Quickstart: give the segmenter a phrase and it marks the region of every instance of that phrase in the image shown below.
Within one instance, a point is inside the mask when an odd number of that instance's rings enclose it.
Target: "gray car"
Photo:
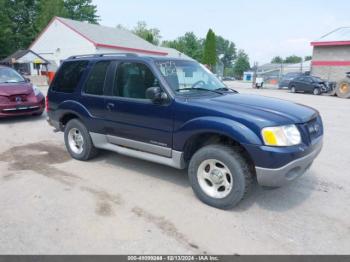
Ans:
[[[282,77],[280,81],[279,82],[279,87],[280,89],[285,87],[289,87],[290,86],[290,82],[296,78],[300,76],[302,76],[305,74],[303,73],[298,72],[294,72],[292,73],[288,73]]]
[[[320,78],[312,76],[307,76],[303,75],[305,76],[300,76],[291,81],[290,80],[289,88],[293,94],[294,93],[299,92],[312,93],[315,95],[321,95],[322,93],[326,93],[331,91],[332,90],[332,86],[330,82],[325,81]]]

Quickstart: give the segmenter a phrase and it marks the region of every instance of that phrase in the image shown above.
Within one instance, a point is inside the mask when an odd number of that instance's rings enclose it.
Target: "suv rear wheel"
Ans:
[[[195,153],[190,162],[188,172],[191,185],[196,196],[203,202],[211,206],[221,209],[228,209],[235,206],[247,195],[252,183],[252,174],[247,163],[242,156],[231,147],[218,144],[216,145],[210,145],[202,148]]]
[[[86,161],[92,158],[97,155],[98,151],[94,146],[92,142],[91,138],[87,129],[83,123],[77,119],[73,119],[68,122],[65,128],[64,136],[65,140],[65,144],[68,151],[73,158],[82,161]]]

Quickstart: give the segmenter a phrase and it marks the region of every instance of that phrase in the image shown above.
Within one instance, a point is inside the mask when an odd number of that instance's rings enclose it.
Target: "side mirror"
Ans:
[[[159,87],[151,87],[146,90],[146,98],[150,99],[153,103],[158,104],[160,104],[167,100],[168,97],[166,93],[162,91],[163,90]]]
[[[24,77],[26,83],[30,83],[32,81],[28,78]]]

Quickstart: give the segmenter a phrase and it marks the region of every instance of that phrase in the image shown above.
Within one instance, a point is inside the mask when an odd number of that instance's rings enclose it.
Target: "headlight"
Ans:
[[[35,96],[39,96],[37,95],[41,94],[41,92],[37,86],[34,85],[32,86]]]
[[[262,129],[262,135],[265,145],[270,146],[290,146],[297,145],[301,143],[301,137],[300,133],[298,129],[295,125],[286,125],[288,126],[271,127],[267,127]]]

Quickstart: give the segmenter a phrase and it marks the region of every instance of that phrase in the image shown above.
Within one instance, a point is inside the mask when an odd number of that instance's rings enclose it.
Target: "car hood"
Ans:
[[[327,82],[323,80],[316,80],[315,82],[319,84],[323,84]]]
[[[195,103],[206,107],[211,110],[221,111],[221,112],[232,116],[232,118],[238,117],[243,118],[256,118],[253,120],[260,122],[261,125],[268,124],[274,124],[278,125],[283,124],[295,124],[308,122],[318,114],[316,110],[310,107],[298,104],[284,100],[257,95],[235,94],[222,95],[222,96],[205,99],[198,99]]]
[[[33,91],[32,84],[30,83],[9,83],[1,84],[0,82],[0,96],[4,96],[21,95],[28,95],[32,93]]]

